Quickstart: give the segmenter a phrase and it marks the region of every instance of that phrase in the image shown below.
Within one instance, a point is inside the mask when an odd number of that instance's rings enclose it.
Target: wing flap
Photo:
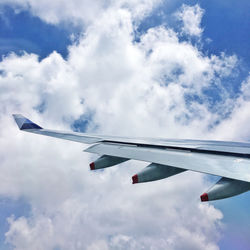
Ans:
[[[121,157],[155,163],[161,164],[204,173],[221,176],[229,178],[234,179],[250,182],[250,159],[231,156],[218,155],[214,154],[202,153],[193,152],[185,150],[185,151],[154,148],[125,145],[119,144],[99,143],[88,148],[84,151],[91,153]]]

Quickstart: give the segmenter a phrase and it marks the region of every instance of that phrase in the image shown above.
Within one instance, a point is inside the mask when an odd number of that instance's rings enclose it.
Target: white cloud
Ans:
[[[202,16],[204,15],[204,10],[197,4],[193,6],[188,6],[190,5],[183,4],[181,9],[175,13],[177,19],[181,21],[183,25],[182,28],[182,32],[187,35],[200,37],[203,31],[204,30],[200,27],[201,23]]]
[[[244,141],[249,140],[250,136],[250,132],[247,124],[249,123],[250,119],[249,111],[250,107],[250,98],[249,100],[250,92],[250,77],[249,77],[242,83],[241,88],[241,96],[240,94],[236,100],[235,98],[233,105],[231,105],[231,112],[228,118],[223,120],[216,128],[214,132],[215,134],[219,135],[219,138],[227,138],[227,140],[237,140]]]
[[[188,172],[162,181],[132,186],[130,177],[146,164],[133,161],[114,168],[92,173],[88,169],[88,164],[94,157],[82,152],[83,145],[47,138],[18,131],[11,117],[11,113],[22,113],[41,125],[51,128],[70,129],[71,124],[83,114],[91,114],[92,118],[88,130],[101,133],[125,135],[194,138],[228,138],[230,131],[227,127],[227,119],[212,131],[208,128],[222,117],[216,110],[229,107],[226,100],[217,103],[213,112],[209,109],[206,95],[202,90],[216,84],[220,87],[222,79],[234,73],[233,68],[238,66],[237,56],[218,55],[206,56],[190,43],[179,41],[178,34],[170,29],[162,27],[151,28],[141,37],[140,42],[134,42],[134,11],[138,8],[142,16],[149,10],[139,1],[134,10],[127,8],[120,8],[120,4],[113,4],[88,25],[78,44],[70,46],[68,59],[64,59],[56,52],[39,62],[38,57],[32,54],[17,55],[13,54],[6,57],[0,62],[0,118],[1,130],[0,157],[1,161],[0,194],[13,198],[24,197],[31,206],[31,213],[29,217],[9,218],[10,229],[6,234],[6,241],[16,249],[181,249],[218,249],[220,221],[223,215],[210,204],[200,204],[199,195],[208,187],[201,174]],[[246,93],[234,100],[242,107],[248,103]],[[195,100],[187,102],[186,96],[194,94],[203,99],[203,104]],[[229,119],[238,119],[236,110]],[[249,123],[247,119],[241,121],[244,128]],[[248,89],[248,83],[243,83],[242,90]],[[84,5],[79,4],[79,9],[85,13]],[[39,106],[44,112],[38,112]],[[57,18],[63,20],[58,13]]]
[[[93,1],[87,0],[73,0],[69,1],[65,0],[52,0],[54,1],[46,0],[41,1],[31,0],[1,0],[0,6],[6,4],[11,5],[16,8],[17,11],[24,10],[28,10],[34,15],[39,17],[43,20],[49,23],[56,24],[63,22],[67,22],[77,24],[81,24],[89,25],[102,15],[103,11],[106,11],[110,9],[116,9],[123,8],[128,10],[133,16],[134,20],[140,20],[151,11],[153,7],[157,6],[162,0],[132,0],[128,1],[124,0],[97,0]]]

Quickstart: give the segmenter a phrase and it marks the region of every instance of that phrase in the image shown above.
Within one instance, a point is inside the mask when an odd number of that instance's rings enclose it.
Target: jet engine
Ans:
[[[223,177],[205,193],[200,196],[202,202],[215,200],[222,199],[234,196],[245,192],[249,190],[250,190],[250,183],[233,179],[225,178],[227,177]]]
[[[149,165],[141,171],[133,176],[132,179],[132,183],[134,184],[144,182],[146,182],[158,180],[172,176],[180,173],[187,170],[179,168],[177,168],[165,165],[158,164],[154,163],[152,163]]]
[[[90,169],[93,170],[105,168],[113,166],[119,164],[128,160],[127,158],[116,157],[114,156],[103,155],[95,161],[91,163],[90,164]]]

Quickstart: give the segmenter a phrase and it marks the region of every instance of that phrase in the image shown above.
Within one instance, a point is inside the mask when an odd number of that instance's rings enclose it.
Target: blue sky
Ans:
[[[15,13],[15,10],[9,6],[2,7],[0,22],[0,38],[1,36],[0,45],[0,53],[1,57],[13,51],[17,53],[22,53],[22,51],[38,54],[41,59],[47,56],[55,50],[59,52],[63,57],[67,57],[67,47],[71,42],[70,35],[73,33],[77,34],[77,30],[76,27],[61,27],[47,24],[37,17],[32,16],[29,12],[24,10],[19,13]]]
[[[231,95],[235,97],[239,94],[240,84],[249,75],[250,65],[250,34],[249,30],[250,24],[250,2],[246,0],[240,1],[212,1],[176,1],[173,3],[166,3],[157,8],[146,18],[140,23],[136,31],[140,34],[146,33],[149,28],[162,25],[178,30],[178,24],[172,13],[179,9],[183,3],[192,6],[198,3],[205,13],[202,19],[201,25],[203,29],[203,41],[201,46],[195,40],[193,43],[200,47],[200,51],[206,55],[219,55],[222,51],[229,55],[236,54],[239,59],[241,65],[234,76],[225,77],[222,81],[225,88],[232,88]],[[60,53],[64,59],[67,59],[68,53],[68,46],[72,44],[72,35],[78,38],[82,28],[77,25],[63,22],[58,24],[50,24],[35,16],[28,10],[19,10],[17,13],[12,6],[7,4],[0,7],[0,54],[1,60],[10,53],[14,52],[21,55],[23,52],[39,54],[39,60],[45,58],[54,51]],[[250,196],[250,192],[233,198],[220,201],[212,202],[214,206],[222,211],[224,215],[222,222],[225,222],[225,227],[221,233],[222,235],[219,245],[221,249],[248,249],[250,244],[249,235],[250,218],[249,214]],[[6,218],[13,214],[17,217],[28,216],[30,209],[29,204],[23,199],[14,200],[3,197],[0,201],[0,244],[3,250],[6,246],[4,242],[4,234],[8,229]],[[84,131],[92,119],[88,112],[82,119],[78,119],[73,123],[71,127],[76,130]],[[210,109],[213,109],[213,104],[218,101],[217,90],[210,88],[205,97],[210,100],[211,105]],[[188,40],[189,38],[184,35],[179,39]]]
[[[250,45],[249,40],[250,36],[249,32],[249,11],[250,5],[249,1],[245,0],[237,2],[231,0],[219,2],[214,0],[210,1],[176,1],[164,7],[164,3],[159,9],[167,15],[159,15],[158,7],[150,16],[143,20],[139,27],[139,31],[145,32],[148,28],[160,25],[165,21],[171,19],[170,15],[184,3],[191,5],[198,3],[205,10],[205,14],[202,20],[202,27],[204,27],[204,37],[212,39],[212,42],[206,43],[203,49],[204,53],[212,54],[224,51],[228,53],[235,53],[241,58],[246,66],[247,74],[250,64]],[[73,25],[67,25],[63,24],[57,25],[51,25],[44,22],[27,11],[24,10],[19,13],[15,13],[14,9],[5,4],[1,9],[0,29],[1,43],[0,56],[4,55],[12,51],[18,52],[23,50],[32,53],[40,54],[38,55],[43,58],[55,50],[65,57],[67,56],[67,46],[71,43],[70,34],[79,34],[79,28]]]

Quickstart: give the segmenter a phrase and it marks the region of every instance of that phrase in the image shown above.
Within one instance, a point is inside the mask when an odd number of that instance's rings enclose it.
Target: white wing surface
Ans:
[[[229,197],[244,192],[250,189],[250,143],[217,141],[193,140],[184,140],[153,138],[141,138],[121,137],[89,134],[85,133],[67,132],[44,129],[23,116],[18,114],[13,116],[20,130],[24,131],[68,140],[88,144],[94,144],[84,151],[101,155],[98,160],[90,164],[91,170],[108,167],[124,162],[129,159],[133,159],[152,163],[144,170],[133,177],[133,183],[143,182],[156,180],[168,177],[186,170],[190,170],[214,175],[223,176],[222,180],[214,186],[212,196],[206,193],[200,198],[204,201]],[[215,193],[219,186],[219,195]]]

